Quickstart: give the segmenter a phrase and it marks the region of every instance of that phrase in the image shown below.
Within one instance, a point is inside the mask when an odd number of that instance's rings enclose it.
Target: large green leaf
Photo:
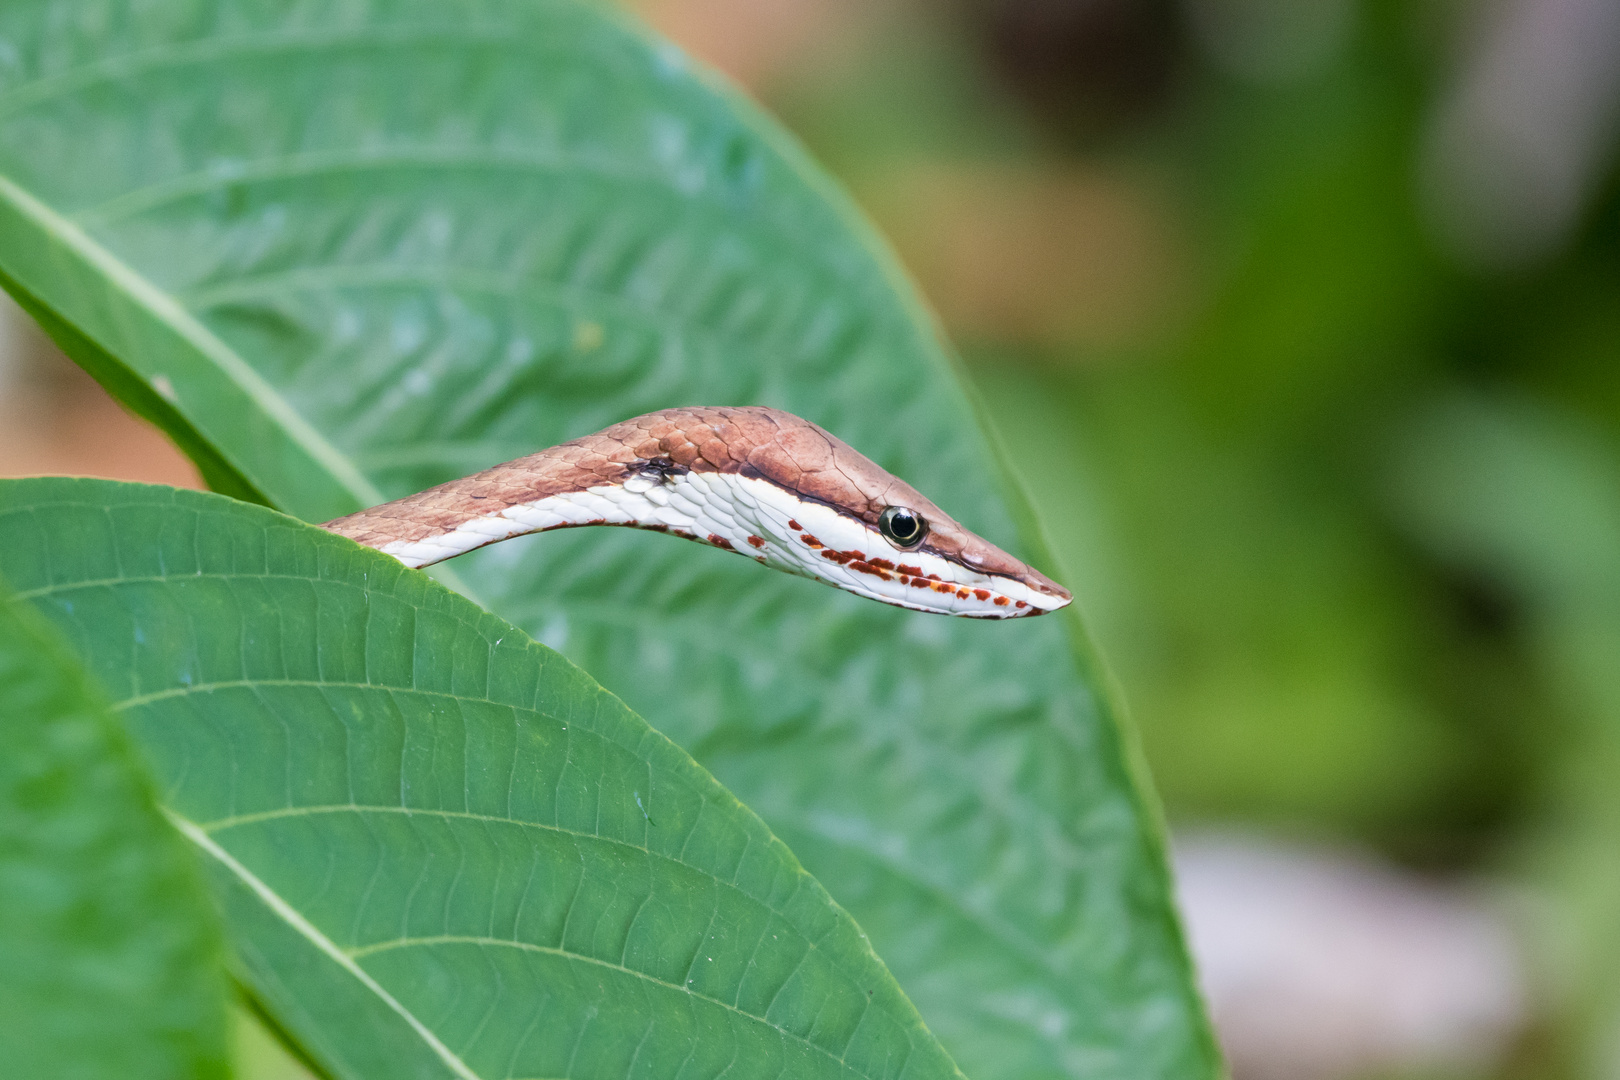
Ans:
[[[145,770],[82,666],[49,624],[0,585],[0,1072],[7,1076],[91,1080],[201,1080],[225,1075],[226,987],[219,930],[199,875],[183,842],[163,819],[147,787]]]
[[[1046,563],[998,466],[929,323],[892,261],[824,177],[754,108],[604,7],[567,0],[309,0],[303,3],[14,0],[1,11],[0,274],[94,373],[208,459],[212,479],[313,521],[507,459],[658,406],[769,403],[821,423],[920,487],[989,539]],[[902,613],[650,534],[584,530],[493,547],[454,569],[472,593],[581,664],[682,744],[755,809],[857,916],[962,1066],[978,1077],[1203,1076],[1217,1068],[1174,918],[1156,821],[1070,617],[982,625]]]
[[[572,665],[507,623],[390,559],[273,512],[212,495],[109,482],[54,479],[0,482],[0,567],[63,630],[116,697],[118,710],[161,776],[170,815],[206,858],[253,992],[315,1060],[342,1077],[662,1077],[719,1075],[934,1080],[961,1077],[851,920],[759,820],[681,751]]]

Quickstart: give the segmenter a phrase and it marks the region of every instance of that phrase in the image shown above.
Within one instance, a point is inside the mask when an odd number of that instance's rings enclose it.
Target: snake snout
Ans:
[[[1039,572],[1031,568],[1027,568],[1025,583],[1034,589],[1061,602],[1048,610],[1055,610],[1072,602],[1073,596],[1070,591]]]
[[[1019,581],[1031,590],[1055,601],[1048,605],[1036,605],[1033,614],[1059,609],[1072,601],[1072,594],[1065,588],[1032,567],[979,537],[962,530],[965,535],[958,558],[966,567],[984,573]]]

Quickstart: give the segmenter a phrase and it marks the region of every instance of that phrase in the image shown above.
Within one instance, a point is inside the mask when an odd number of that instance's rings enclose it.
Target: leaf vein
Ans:
[[[414,948],[429,948],[442,945],[474,945],[485,947],[509,948],[557,956],[568,960],[600,966],[644,981],[653,986],[687,994],[744,1018],[749,1022],[769,1027],[780,1035],[799,1043],[844,1067],[848,1067],[845,1059],[813,1041],[763,1017],[756,1016],[723,1001],[645,973],[599,958],[558,948],[523,942],[474,936],[443,935],[430,937],[400,938],[345,951],[351,959],[357,961],[387,951]]]

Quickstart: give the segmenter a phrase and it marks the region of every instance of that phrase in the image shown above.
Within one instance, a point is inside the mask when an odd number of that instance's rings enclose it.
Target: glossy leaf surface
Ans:
[[[506,623],[393,560],[273,512],[212,495],[101,481],[0,481],[0,561],[20,591],[64,630],[115,697],[116,707],[161,776],[167,809],[209,864],[249,986],[295,1039],[333,1074],[345,1077],[653,1077],[738,1075],[919,1080],[960,1076],[855,926],[761,822],[687,756],[572,665]]]
[[[889,257],[823,176],[754,108],[603,7],[560,0],[382,0],[275,5],[236,0],[72,5],[26,0],[0,12],[0,35],[18,60],[0,74],[0,273],[45,319],[75,328],[74,355],[208,462],[212,481],[316,521],[499,462],[657,407],[767,403],[815,420],[923,490],[972,529],[1044,566],[1006,483],[927,319]],[[683,745],[769,822],[860,921],[962,1066],[975,1077],[1203,1076],[1216,1068],[1174,919],[1156,826],[1069,617],[986,625],[908,614],[770,573],[729,555],[627,530],[582,530],[498,546],[454,566],[470,593],[568,655]]]
[[[19,1077],[69,1077],[79,1080],[213,1080],[225,1077],[226,983],[219,930],[191,852],[163,818],[147,786],[146,771],[85,669],[47,622],[0,584],[0,1074]]]

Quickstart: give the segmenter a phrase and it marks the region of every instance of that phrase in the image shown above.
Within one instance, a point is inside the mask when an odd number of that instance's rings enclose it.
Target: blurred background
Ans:
[[[635,0],[644,18],[740,83],[790,126],[875,220],[923,286],[1046,525],[1058,559],[1124,692],[1176,837],[1178,877],[1201,974],[1237,1080],[1372,1078],[1620,1078],[1620,0]],[[0,475],[66,472],[195,484],[195,473],[162,438],[125,416],[10,307],[0,317]],[[255,1049],[245,1076],[294,1075],[295,1068]]]

